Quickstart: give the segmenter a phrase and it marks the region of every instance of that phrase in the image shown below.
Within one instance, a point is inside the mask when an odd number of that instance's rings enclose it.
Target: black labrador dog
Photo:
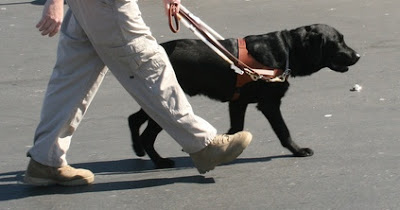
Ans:
[[[174,68],[178,80],[182,88],[189,96],[204,95],[212,99],[223,102],[229,102],[230,128],[227,133],[231,134],[243,130],[244,126],[245,111],[249,103],[257,103],[257,107],[268,120],[278,138],[283,146],[292,152],[294,156],[303,157],[314,155],[310,148],[301,148],[293,141],[280,111],[281,101],[289,87],[289,82],[266,82],[262,80],[250,82],[240,88],[240,97],[236,100],[231,100],[236,90],[236,73],[230,67],[228,63],[223,60],[200,40],[184,39],[167,42],[162,44],[165,49]],[[244,38],[248,52],[259,62],[266,66],[285,70],[287,63],[291,71],[291,77],[308,76],[326,67],[337,72],[348,72],[348,66],[355,64],[361,56],[344,43],[343,35],[331,26],[320,24],[314,24],[293,29],[274,32],[261,35],[251,35]],[[157,168],[166,168],[174,166],[174,162],[167,158],[162,158],[154,149],[154,141],[162,128],[154,122],[142,109],[128,117],[134,151],[139,156],[143,156],[147,153]],[[226,39],[219,42],[234,55],[238,56],[238,39]],[[140,135],[140,128],[147,121],[148,125]]]

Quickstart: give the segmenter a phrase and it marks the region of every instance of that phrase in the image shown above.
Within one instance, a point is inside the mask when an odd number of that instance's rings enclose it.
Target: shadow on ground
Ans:
[[[181,183],[210,184],[215,183],[215,179],[205,177],[201,175],[185,176],[169,178],[154,178],[138,180],[102,183],[97,183],[87,186],[65,187],[60,186],[40,187],[35,187],[23,184],[23,177],[24,171],[16,171],[12,172],[0,173],[0,201],[20,199],[28,197],[56,194],[71,194],[93,192],[99,192],[121,190],[137,189]],[[181,170],[194,167],[189,157],[177,157],[175,158],[171,158],[176,164],[176,168],[164,169],[154,169],[154,166],[151,160],[135,159],[129,159],[112,161],[94,162],[75,164],[72,166],[79,168],[85,168],[90,170],[97,175],[113,175],[124,174],[147,173],[151,173]],[[284,155],[280,156],[276,156],[257,158],[241,158],[230,164],[239,164],[259,162],[267,162],[279,158],[291,158],[291,155]]]
[[[33,0],[35,1],[21,2],[16,2],[12,3],[14,2],[6,3],[0,3],[0,6],[6,6],[17,5],[26,4],[39,5],[43,5],[45,4],[47,0]],[[66,4],[66,1],[64,1],[64,4]]]

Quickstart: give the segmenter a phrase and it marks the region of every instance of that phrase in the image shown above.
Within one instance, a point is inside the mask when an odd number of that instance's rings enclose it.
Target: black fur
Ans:
[[[230,101],[235,90],[236,75],[230,68],[228,64],[212,51],[201,40],[193,40],[186,39],[172,41],[161,44],[165,49],[170,59],[179,82],[185,92],[190,96],[199,95],[204,95],[221,102],[229,102],[229,107],[231,127],[227,133],[231,134],[243,130],[246,107],[250,103],[257,103],[257,107],[268,120],[282,145],[298,157],[304,157],[313,155],[313,151],[308,148],[301,148],[293,141],[280,111],[281,100],[290,86],[288,82],[269,83],[262,81],[251,82],[243,86],[240,91],[240,98],[235,101]],[[289,31],[285,30],[261,35],[253,35],[245,37],[247,48],[250,54],[259,62],[270,67],[285,69],[287,57],[288,59],[292,77],[310,75],[325,67],[338,72],[346,72],[350,66],[356,63],[360,57],[356,52],[345,44],[342,34],[332,27],[321,23],[297,28]],[[147,153],[158,168],[174,167],[174,162],[169,159],[160,157],[154,149],[154,144],[156,137],[162,128],[155,122],[141,109],[129,117],[129,126],[131,131],[134,150],[138,156],[143,156]],[[237,57],[238,51],[236,39],[228,39],[221,41],[223,46]],[[140,136],[139,128],[148,120],[148,125]]]

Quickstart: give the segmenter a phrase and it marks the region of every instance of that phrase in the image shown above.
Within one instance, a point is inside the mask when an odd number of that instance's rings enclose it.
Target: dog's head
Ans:
[[[295,29],[291,31],[293,42],[293,47],[297,58],[294,65],[298,68],[293,72],[295,76],[302,76],[309,75],[325,67],[327,67],[336,72],[345,72],[349,70],[349,66],[353,65],[360,59],[360,55],[354,50],[345,44],[344,36],[334,28],[330,26],[322,24],[316,24],[314,25],[306,26]]]

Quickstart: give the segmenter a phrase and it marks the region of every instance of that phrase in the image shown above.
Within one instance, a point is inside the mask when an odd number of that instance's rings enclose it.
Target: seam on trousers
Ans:
[[[84,91],[81,92],[80,100],[77,100],[76,105],[71,109],[69,117],[65,120],[58,133],[56,137],[59,139],[62,138],[69,137],[71,142],[73,134],[76,130],[78,126],[74,127],[73,125],[73,121],[74,119],[77,115],[79,106],[81,106],[83,101],[88,98],[89,92],[90,90],[97,81],[97,80],[100,75],[100,71],[98,75],[93,72],[92,71],[90,76],[86,79]],[[55,156],[58,158],[62,158],[57,156],[59,155],[54,153],[60,150],[60,148],[57,143],[58,143],[58,141],[54,141],[53,145],[51,147],[48,157],[50,161],[50,162],[54,163],[53,158]],[[86,111],[89,105],[90,104],[88,104],[82,113],[82,117],[77,124],[79,125],[79,124],[82,120],[84,116],[85,111]],[[72,129],[71,136],[66,135],[65,133],[66,133],[71,129]],[[63,164],[58,159],[57,160],[57,165]],[[65,159],[66,160],[65,164],[66,166],[69,162]],[[89,81],[94,81],[93,83],[89,83]],[[94,77],[97,77],[97,79],[93,80]]]

